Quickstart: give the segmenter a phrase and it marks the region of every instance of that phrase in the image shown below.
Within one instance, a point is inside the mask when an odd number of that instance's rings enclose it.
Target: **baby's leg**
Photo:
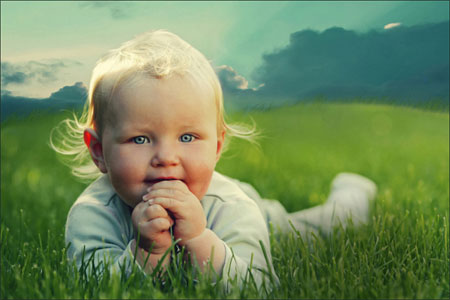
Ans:
[[[300,233],[303,238],[309,239],[312,232],[317,236],[321,233],[330,234],[335,226],[341,224],[345,228],[351,216],[354,225],[367,222],[369,215],[369,202],[375,198],[377,189],[375,184],[371,180],[360,175],[349,173],[340,173],[332,181],[330,194],[326,202],[321,205],[293,213],[288,213],[282,205],[277,200],[263,199],[255,189],[250,184],[233,179],[246,194],[256,202],[268,224],[272,223],[275,228],[283,232],[288,232],[292,230],[292,225]]]
[[[369,217],[369,204],[375,197],[377,189],[375,184],[371,180],[360,175],[349,173],[340,173],[333,180],[330,194],[326,202],[322,205],[303,210],[289,214],[289,218],[295,227],[301,234],[306,236],[311,232],[315,232],[319,231],[325,234],[330,234],[336,225],[341,224],[345,228],[348,223],[350,217],[355,225],[366,223]]]
[[[236,180],[237,179],[229,178],[233,181],[238,184],[239,188],[249,197],[255,201],[259,208],[268,226],[270,222],[276,229],[282,232],[288,232],[291,228],[287,218],[288,213],[280,202],[276,200],[267,199],[263,199],[253,186],[247,183]]]

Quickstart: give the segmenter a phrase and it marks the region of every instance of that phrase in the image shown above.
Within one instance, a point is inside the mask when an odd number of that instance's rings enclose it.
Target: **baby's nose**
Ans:
[[[169,145],[162,144],[158,146],[156,151],[151,161],[151,165],[154,167],[171,166],[176,165],[179,163],[179,159],[175,148],[176,147]]]

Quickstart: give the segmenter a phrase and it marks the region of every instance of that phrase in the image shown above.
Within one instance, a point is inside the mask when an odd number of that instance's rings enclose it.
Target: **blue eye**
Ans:
[[[188,143],[193,141],[196,138],[193,135],[189,134],[184,134],[180,137],[180,141],[184,143]]]
[[[149,142],[148,138],[144,136],[136,136],[138,137],[134,137],[132,140],[134,143],[139,144],[144,144],[145,142]]]

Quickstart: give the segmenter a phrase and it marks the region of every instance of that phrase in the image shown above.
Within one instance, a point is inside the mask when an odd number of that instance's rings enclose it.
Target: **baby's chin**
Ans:
[[[128,206],[132,208],[133,209],[138,205],[140,201],[139,202],[137,201],[133,201],[125,200],[121,197],[120,197],[122,201],[123,202]]]
[[[119,196],[122,202],[123,202],[130,207],[134,209],[139,203],[143,201],[142,197],[141,195],[135,196],[128,196],[122,195],[119,193],[117,193]]]
[[[119,197],[123,203],[134,209],[139,203],[143,201],[143,196],[147,193],[146,191],[146,187],[141,185],[134,187],[125,187],[122,185],[115,185],[113,184],[114,189],[116,193]]]

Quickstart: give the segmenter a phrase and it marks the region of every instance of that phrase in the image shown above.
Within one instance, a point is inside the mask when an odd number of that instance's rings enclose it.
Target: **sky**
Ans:
[[[66,86],[71,86],[78,82],[88,85],[91,72],[97,60],[107,51],[143,32],[154,29],[166,29],[177,34],[205,54],[214,66],[225,66],[239,76],[249,88],[257,88],[261,83],[254,74],[256,69],[267,66],[264,56],[291,47],[292,33],[312,30],[321,33],[333,27],[340,27],[348,31],[369,35],[370,30],[386,31],[385,26],[391,24],[407,27],[449,21],[449,1],[264,1],[260,2],[214,1],[151,2],[135,1],[1,1],[1,38],[2,94],[7,91],[10,95],[34,98],[44,98]]]

